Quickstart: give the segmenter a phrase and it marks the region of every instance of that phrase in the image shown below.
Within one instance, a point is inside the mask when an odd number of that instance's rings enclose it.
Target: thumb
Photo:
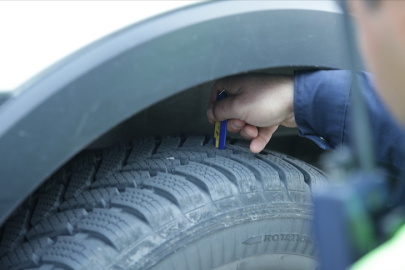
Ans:
[[[208,119],[210,122],[219,121],[223,121],[229,119],[237,119],[244,120],[242,119],[241,118],[241,108],[237,108],[236,104],[236,100],[237,96],[230,96],[214,103],[207,110],[207,115]]]

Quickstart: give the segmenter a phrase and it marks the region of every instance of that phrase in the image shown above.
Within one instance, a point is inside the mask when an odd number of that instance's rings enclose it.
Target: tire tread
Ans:
[[[35,192],[2,227],[2,236],[0,242],[0,269],[24,269],[28,268],[44,270],[67,269],[101,269],[127,252],[134,252],[130,266],[135,269],[143,268],[147,262],[142,252],[153,252],[162,245],[170,245],[170,239],[217,215],[252,205],[266,203],[310,205],[310,192],[325,181],[324,176],[318,169],[291,157],[269,151],[254,155],[244,143],[228,143],[225,150],[216,149],[205,136],[147,138],[133,141],[130,146],[121,145],[107,148],[100,152],[80,155],[58,171]]]

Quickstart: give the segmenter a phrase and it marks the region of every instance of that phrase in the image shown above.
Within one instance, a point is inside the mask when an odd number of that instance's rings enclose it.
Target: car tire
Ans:
[[[51,177],[21,205],[2,227],[2,235],[0,243],[0,269],[157,269],[161,270],[202,269],[230,270],[235,269],[285,269],[314,270],[317,266],[316,254],[317,250],[311,223],[313,217],[311,192],[326,181],[324,173],[310,165],[291,157],[266,150],[256,155],[250,152],[248,146],[238,141],[228,142],[224,150],[215,149],[205,136],[147,138],[133,141],[130,145],[122,145],[99,150],[82,152]]]

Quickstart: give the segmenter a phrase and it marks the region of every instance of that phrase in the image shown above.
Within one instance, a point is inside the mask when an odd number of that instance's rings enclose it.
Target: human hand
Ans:
[[[227,127],[228,131],[235,133],[240,132],[241,136],[252,141],[250,145],[250,150],[254,153],[258,153],[264,149],[279,125],[290,127],[296,127],[294,115],[294,76],[262,74],[247,74],[227,77],[219,80],[214,84],[208,106],[207,113],[208,121],[213,124],[217,121],[223,121],[228,119]],[[226,89],[228,97],[217,102],[216,99],[217,92],[223,91],[221,90]]]

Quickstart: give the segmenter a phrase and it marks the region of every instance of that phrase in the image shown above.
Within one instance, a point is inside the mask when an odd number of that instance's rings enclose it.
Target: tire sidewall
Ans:
[[[231,269],[237,265],[238,269],[261,269],[266,262],[271,263],[271,269],[310,270],[316,269],[317,265],[316,257],[316,243],[311,226],[312,216],[309,205],[299,204],[260,204],[225,212],[197,225],[192,227],[178,236],[167,241],[147,257],[145,262],[140,269],[166,270],[175,269],[227,269],[225,265],[230,265]]]

